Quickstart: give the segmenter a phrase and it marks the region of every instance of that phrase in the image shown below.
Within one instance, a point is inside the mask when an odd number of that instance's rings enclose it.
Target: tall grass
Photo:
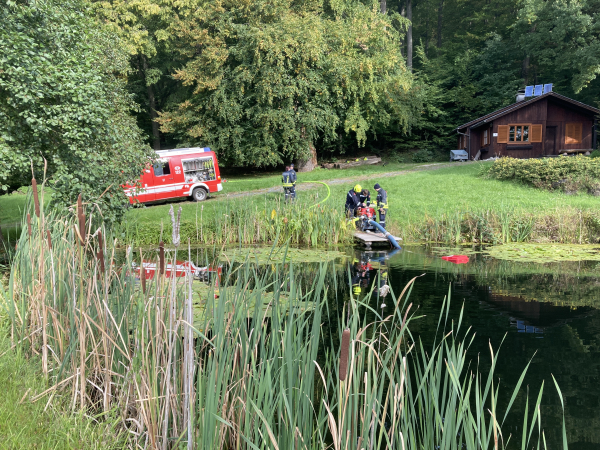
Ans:
[[[389,315],[370,309],[369,298],[337,298],[346,306],[339,312],[329,302],[343,280],[326,281],[332,265],[322,265],[310,280],[301,282],[294,265],[275,265],[264,271],[249,263],[231,264],[220,285],[199,298],[192,293],[191,273],[182,281],[158,275],[140,290],[131,271],[132,251],[123,264],[117,264],[112,238],[100,240],[81,204],[74,215],[40,213],[31,217],[31,235],[25,225],[14,258],[8,289],[2,291],[2,299],[11,320],[13,344],[25,353],[42,355],[42,366],[48,380],[48,389],[34,397],[68,396],[71,408],[86,411],[119,411],[123,431],[128,434],[130,448],[247,449],[385,449],[389,448],[494,449],[505,448],[510,438],[501,427],[520,389],[526,370],[513,391],[509,405],[498,404],[499,387],[493,376],[498,357],[490,347],[492,366],[484,374],[466,356],[473,334],[462,329],[462,314],[456,323],[448,319],[450,298],[444,300],[438,324],[438,341],[427,349],[409,330],[412,321],[419,320],[408,301],[413,280],[397,298],[393,292]],[[524,447],[545,446],[540,414],[541,393],[524,418]],[[165,255],[170,262],[190,252],[176,250]]]
[[[600,214],[593,210],[584,210],[568,207],[556,208],[552,211],[537,212],[504,206],[493,209],[474,209],[439,211],[435,214],[427,215],[420,221],[408,221],[403,229],[392,224],[392,231],[403,237],[406,242],[441,242],[458,244],[463,243],[482,243],[501,244],[515,242],[523,242],[592,243],[600,242]]]
[[[221,245],[226,243],[255,244],[277,244],[290,243],[295,245],[314,246],[333,245],[351,242],[352,230],[345,219],[342,210],[322,205],[315,206],[319,199],[313,195],[306,196],[292,203],[287,203],[278,198],[266,197],[261,205],[246,199],[235,199],[196,205],[195,218],[182,221],[180,231],[181,241],[202,245]],[[123,240],[136,246],[156,244],[162,233],[168,236],[172,232],[170,223],[161,223],[160,218],[153,223],[139,222],[128,218],[122,225],[119,231]]]

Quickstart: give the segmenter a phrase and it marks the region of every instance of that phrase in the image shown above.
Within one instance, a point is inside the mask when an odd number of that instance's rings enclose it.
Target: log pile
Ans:
[[[328,169],[344,169],[357,166],[366,165],[371,165],[381,163],[381,158],[376,156],[370,156],[366,157],[363,157],[346,160],[345,162],[341,162],[331,163],[322,164],[322,167]]]

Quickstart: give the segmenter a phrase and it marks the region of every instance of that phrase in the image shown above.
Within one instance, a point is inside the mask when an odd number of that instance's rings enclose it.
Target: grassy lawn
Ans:
[[[560,208],[572,208],[584,210],[597,210],[600,206],[600,199],[586,194],[576,195],[544,191],[514,183],[481,178],[479,174],[483,166],[490,163],[461,165],[433,170],[416,171],[392,177],[377,177],[378,172],[374,172],[368,182],[361,181],[362,185],[374,193],[373,184],[378,181],[387,192],[390,208],[388,223],[399,232],[411,224],[422,222],[429,217],[434,218],[449,214],[468,211],[523,212],[549,214]],[[181,202],[177,204],[183,207],[182,219],[193,221],[223,213],[224,203],[235,210],[271,209],[274,202],[280,202],[284,194],[278,192],[233,199],[211,199],[203,205],[191,202]],[[131,210],[127,215],[127,222],[140,224],[167,221],[169,204]],[[343,208],[346,192],[353,186],[353,182],[331,185],[331,197],[326,204],[331,208]],[[317,192],[322,200],[327,192],[325,186],[318,186],[315,190],[299,192],[299,198],[314,198]],[[321,176],[322,171],[309,174],[313,180],[328,180]],[[357,176],[364,176],[365,173],[353,172]],[[247,183],[238,183],[240,188]],[[341,178],[336,172],[335,178]],[[333,171],[325,171],[327,175]],[[353,178],[349,173],[347,178]],[[230,186],[226,186],[226,193]]]
[[[408,170],[426,164],[436,164],[432,163],[417,164],[415,163],[397,163],[391,162],[384,165],[369,165],[361,166],[345,169],[324,169],[319,167],[309,173],[298,173],[298,182],[321,181],[326,182],[332,179],[359,177],[364,177],[365,175]],[[267,172],[269,173],[231,177],[224,177],[227,181],[224,185],[224,189],[218,195],[225,195],[229,193],[233,193],[260,189],[281,186],[281,172]]]
[[[343,209],[346,193],[356,182],[352,179],[361,178],[360,184],[374,192],[373,185],[378,181],[388,193],[389,209],[388,223],[392,231],[400,232],[415,224],[449,215],[467,212],[530,213],[551,215],[556,211],[567,208],[586,211],[599,211],[600,199],[586,194],[568,195],[561,192],[549,192],[514,183],[483,178],[479,176],[481,169],[490,163],[473,163],[429,170],[421,170],[390,177],[377,177],[382,173],[407,170],[418,166],[414,164],[389,164],[385,166],[366,166],[343,170],[334,170],[319,169],[307,174],[299,174],[299,181],[327,181],[333,179],[349,179],[348,183],[331,184],[331,197],[325,205],[330,208]],[[244,197],[225,199],[225,194],[280,186],[280,174],[266,174],[249,178],[233,178],[231,183],[225,183],[223,192],[203,203],[183,201],[174,204],[175,208],[183,206],[182,219],[199,224],[206,219],[232,211],[252,216],[251,211],[271,211],[283,198],[283,192],[266,193]],[[171,204],[159,205],[132,209],[126,215],[125,227],[142,227],[146,224],[169,223],[168,211]],[[8,196],[0,197],[0,206],[2,221],[17,221],[25,196]],[[299,203],[306,207],[324,199],[327,194],[326,186],[319,185],[314,189],[299,192]]]
[[[46,386],[40,371],[41,363],[36,357],[28,359],[9,349],[10,342],[6,335],[6,331],[2,326],[0,341],[0,382],[0,449],[101,449],[116,448],[115,435],[108,424],[104,423],[98,425],[89,418],[78,414],[72,415],[67,404],[67,399],[63,402],[54,400],[53,404],[61,405],[60,411],[51,406],[45,410],[48,397],[44,397],[32,404],[29,398],[44,391]]]

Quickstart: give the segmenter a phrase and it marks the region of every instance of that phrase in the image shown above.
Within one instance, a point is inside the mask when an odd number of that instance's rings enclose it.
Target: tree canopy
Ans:
[[[50,186],[54,188],[52,200],[55,204],[71,205],[81,192],[86,200],[100,202],[107,220],[118,219],[126,199],[120,185],[129,180],[137,179],[150,154],[140,131],[130,113],[135,106],[126,88],[125,76],[129,69],[129,61],[116,36],[99,25],[78,1],[34,1],[17,3],[4,0],[0,2],[0,46],[2,50],[0,58],[0,183],[5,191],[11,178],[29,178],[31,163],[40,179],[44,159],[48,162]]]
[[[230,164],[260,166],[271,165],[304,156],[318,139],[327,142],[338,139],[338,133],[352,134],[358,145],[364,145],[368,133],[383,129],[407,130],[419,107],[419,98],[412,89],[412,77],[400,52],[400,35],[391,23],[392,16],[380,14],[378,10],[361,3],[332,3],[328,12],[322,4],[287,0],[241,2],[230,0],[203,2],[179,11],[171,27],[176,49],[187,62],[173,76],[185,86],[194,87],[191,95],[173,109],[162,112],[159,121],[164,131],[175,134],[179,141],[190,145],[203,143],[215,149],[221,159]]]

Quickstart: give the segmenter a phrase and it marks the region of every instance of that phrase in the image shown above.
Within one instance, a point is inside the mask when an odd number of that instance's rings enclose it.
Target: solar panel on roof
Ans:
[[[544,84],[543,91],[544,89],[544,94],[549,93],[547,92],[552,92],[552,88],[553,84],[551,83],[549,84]]]
[[[538,96],[542,95],[543,91],[543,85],[535,85],[534,94],[534,96]]]
[[[526,86],[525,91],[525,97],[532,97],[533,95],[534,86]]]

